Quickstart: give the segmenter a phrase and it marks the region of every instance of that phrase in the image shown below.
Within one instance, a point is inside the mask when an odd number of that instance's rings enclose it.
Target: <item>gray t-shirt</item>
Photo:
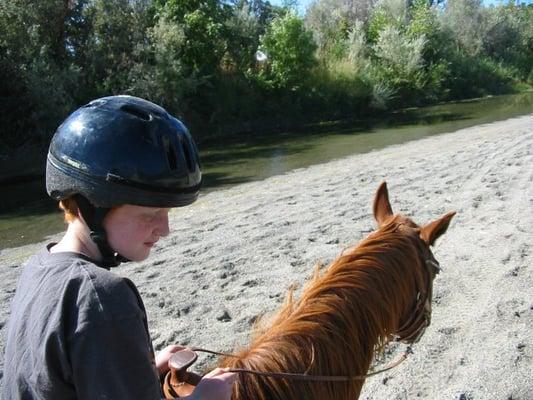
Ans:
[[[163,397],[154,363],[154,354],[147,326],[144,306],[136,288],[130,280],[116,275],[77,253],[49,253],[50,245],[26,263],[19,281],[17,290],[12,302],[7,332],[2,400],[29,399],[51,399],[55,400],[82,399],[92,400],[107,399],[119,400],[123,399],[154,400]]]

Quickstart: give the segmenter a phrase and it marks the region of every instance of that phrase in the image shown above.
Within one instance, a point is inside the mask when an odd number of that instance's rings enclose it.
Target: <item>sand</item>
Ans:
[[[370,210],[373,195],[381,181],[387,180],[394,211],[407,214],[422,224],[452,210],[458,211],[446,235],[437,242],[434,251],[444,270],[436,279],[432,323],[408,360],[393,370],[366,380],[361,399],[533,399],[533,188],[533,119],[531,115],[465,129],[293,171],[287,174],[210,193],[202,197],[192,206],[171,211],[172,233],[158,244],[149,260],[139,264],[127,264],[115,270],[136,282],[146,304],[152,337],[157,350],[171,342],[226,351],[245,344],[257,318],[278,308],[291,284],[302,287],[318,262],[328,263],[346,247],[355,244],[376,227]],[[23,260],[43,243],[2,251],[0,265],[0,332],[2,349],[9,307]],[[197,368],[207,365],[213,358],[202,356]],[[391,358],[401,350],[403,346],[392,346]]]

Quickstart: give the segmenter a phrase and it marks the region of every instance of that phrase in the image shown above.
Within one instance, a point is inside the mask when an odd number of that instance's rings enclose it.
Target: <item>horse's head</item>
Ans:
[[[423,281],[418,284],[418,292],[411,308],[401,319],[396,334],[398,340],[409,343],[413,343],[419,340],[426,328],[430,324],[433,281],[440,270],[440,266],[430,249],[437,239],[445,233],[455,212],[450,212],[435,220],[423,226],[418,225],[408,217],[401,215],[394,215],[389,199],[386,183],[384,181],[379,187],[376,193],[373,206],[373,212],[379,228],[389,224],[394,223],[397,230],[417,237],[417,245],[420,255],[420,264],[422,271]]]

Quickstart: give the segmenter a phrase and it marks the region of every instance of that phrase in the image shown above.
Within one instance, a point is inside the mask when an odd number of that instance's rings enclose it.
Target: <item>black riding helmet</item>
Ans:
[[[151,102],[131,96],[111,96],[95,100],[73,112],[58,128],[50,144],[47,160],[46,177],[47,192],[53,199],[60,200],[75,196],[81,212],[91,231],[91,236],[98,246],[107,264],[113,264],[110,254],[115,255],[107,243],[102,222],[110,208],[124,204],[154,207],[176,207],[188,205],[197,199],[201,182],[201,171],[198,153],[194,142],[186,127],[162,108]]]

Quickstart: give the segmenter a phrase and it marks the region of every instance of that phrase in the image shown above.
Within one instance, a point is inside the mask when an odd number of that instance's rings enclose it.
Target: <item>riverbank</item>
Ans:
[[[329,262],[344,248],[365,237],[375,227],[371,214],[371,200],[380,181],[388,180],[393,210],[412,215],[417,222],[427,222],[450,210],[458,212],[447,233],[437,244],[434,253],[445,271],[436,279],[432,324],[407,361],[391,371],[366,380],[361,399],[531,399],[533,359],[533,257],[531,250],[533,233],[533,114],[504,121],[482,125],[313,166],[263,180],[209,193],[192,206],[171,212],[173,232],[158,244],[150,261],[123,266],[116,271],[130,278],[137,284],[146,304],[154,343],[157,349],[173,342],[228,351],[245,342],[257,316],[277,309],[291,283],[302,285],[311,274],[316,261]],[[0,333],[3,343],[9,303],[24,259],[42,245],[37,244],[2,251],[0,265],[1,298],[0,309]],[[206,365],[211,359],[203,357],[197,366]]]
[[[427,107],[402,109],[359,119],[348,119],[313,123],[309,120],[287,130],[256,121],[256,130],[251,126],[243,130],[237,127],[222,136],[211,135],[207,137],[199,132],[194,132],[200,152],[203,165],[204,181],[203,189],[212,189],[244,182],[264,179],[273,174],[285,173],[289,170],[329,161],[356,153],[361,153],[425,136],[447,132],[528,114],[533,110],[533,92],[523,92],[518,94],[494,96],[439,104]],[[6,194],[0,198],[0,248],[19,246],[36,240],[39,235],[19,230],[18,237],[25,236],[27,240],[6,239],[4,220],[23,215],[30,218],[56,208],[54,202],[49,200],[44,188],[44,179],[48,141],[41,137],[40,140],[28,141],[21,147],[0,153],[0,184]],[[14,220],[14,226],[18,225],[20,221]],[[49,221],[40,221],[41,226]],[[344,142],[337,146],[339,139]]]

